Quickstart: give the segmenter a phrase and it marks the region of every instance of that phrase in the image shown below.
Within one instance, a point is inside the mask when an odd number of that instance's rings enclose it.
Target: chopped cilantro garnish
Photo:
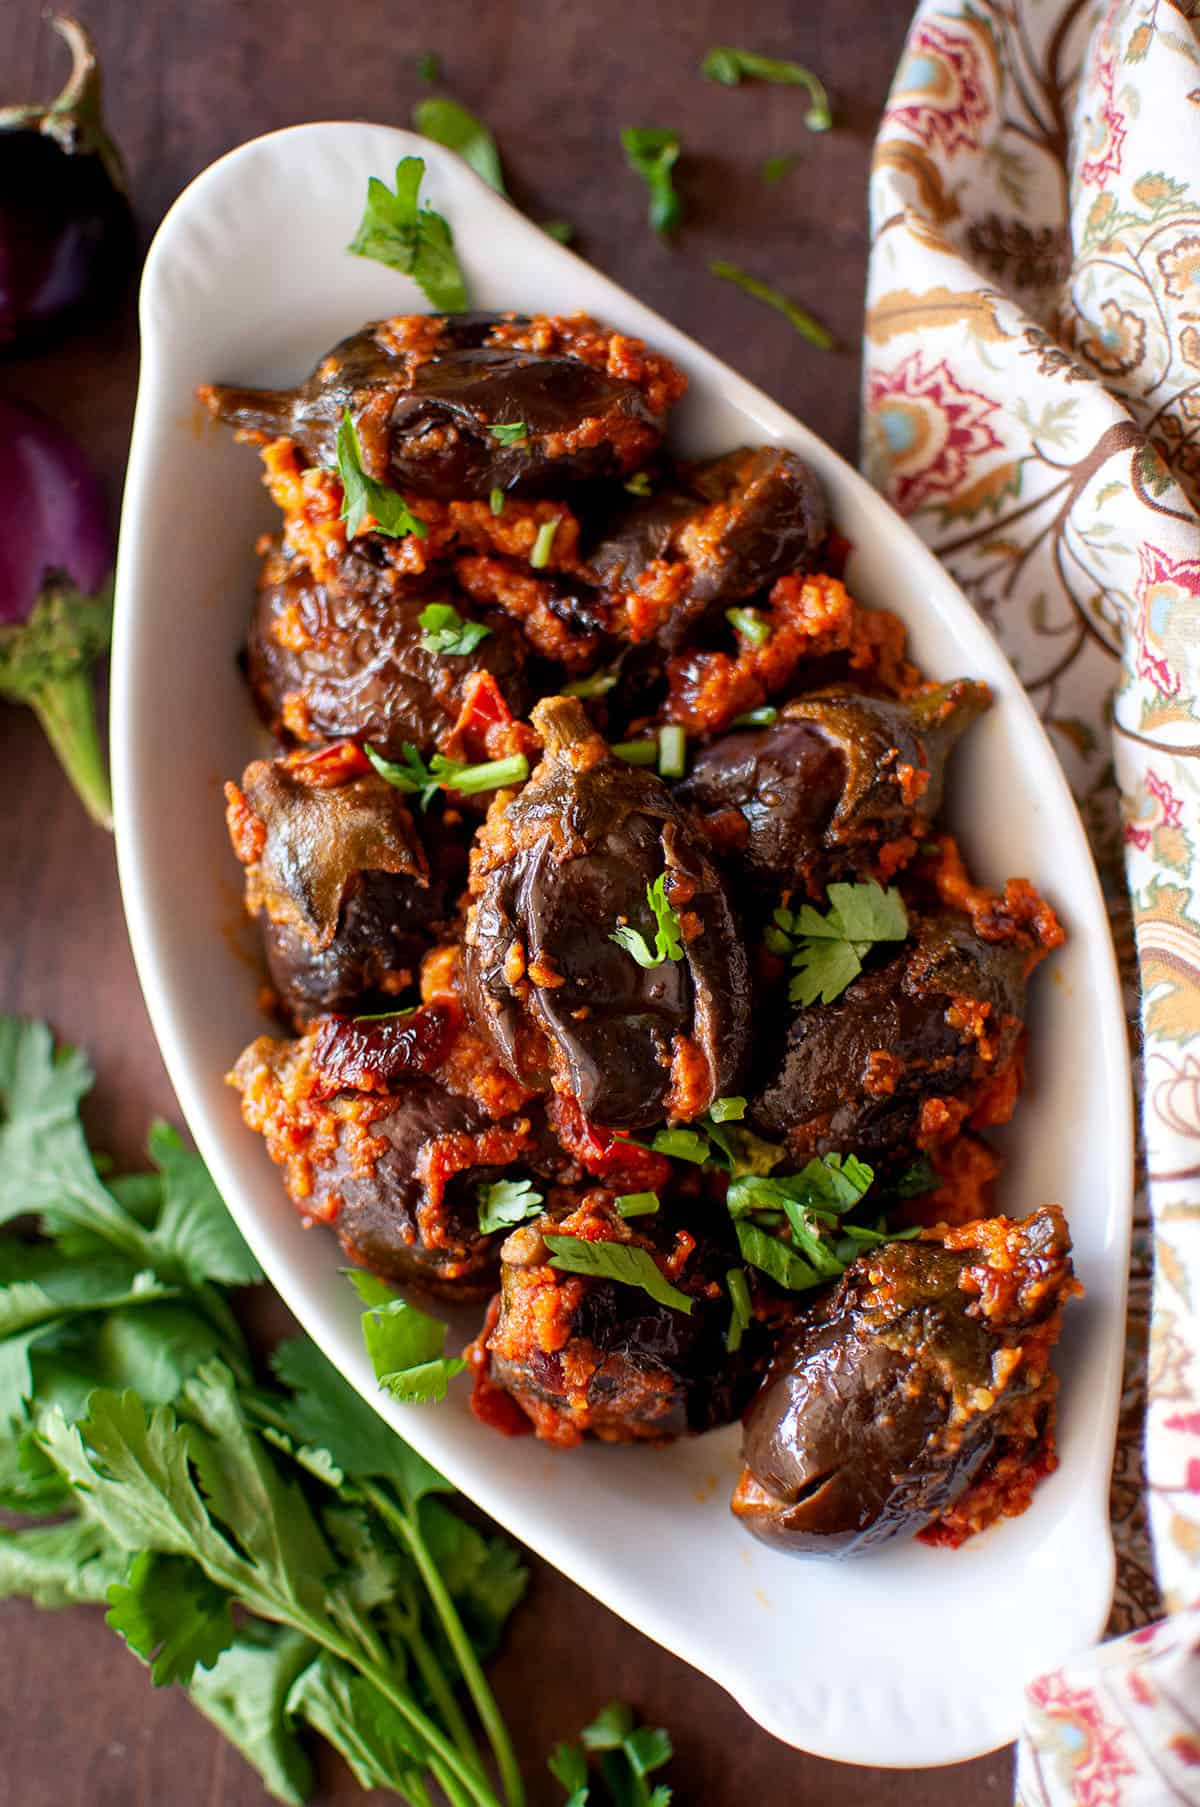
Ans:
[[[356,1014],[353,1018],[354,1023],[371,1023],[403,1020],[416,1013],[417,1005],[410,1006],[384,1012],[365,1014]]]
[[[832,333],[809,312],[768,284],[730,262],[719,260],[709,265],[712,274],[735,285],[754,298],[782,313],[801,336],[820,349],[833,349],[835,342]]]
[[[649,220],[654,230],[663,236],[669,236],[678,227],[681,217],[681,202],[675,190],[671,172],[680,154],[681,147],[678,134],[668,129],[625,127],[621,133],[621,140],[629,165],[647,184],[650,195]]]
[[[608,694],[618,682],[618,673],[609,671],[601,671],[571,682],[564,686],[562,694],[581,698],[598,697]]]
[[[873,1183],[874,1171],[868,1164],[851,1155],[831,1154],[811,1159],[799,1173],[786,1176],[744,1175],[732,1179],[727,1194],[727,1206],[733,1216],[740,1216],[757,1211],[786,1212],[789,1201],[828,1218],[835,1218],[855,1208]]]
[[[449,1380],[466,1368],[464,1359],[444,1355],[447,1325],[419,1309],[371,1274],[352,1269],[345,1272],[366,1308],[361,1322],[364,1340],[379,1386],[397,1399],[411,1403],[435,1402],[445,1396]]]
[[[687,760],[685,731],[680,725],[668,724],[660,727],[658,735],[658,771],[663,778],[680,778],[684,776]]]
[[[693,1300],[667,1280],[647,1250],[624,1243],[584,1241],[568,1235],[547,1234],[545,1240],[552,1253],[551,1266],[564,1271],[611,1279],[623,1284],[638,1286],[658,1303],[691,1315]]]
[[[637,472],[624,483],[624,489],[632,495],[643,498],[650,496],[652,492],[652,483],[649,472],[643,470]]]
[[[815,132],[828,130],[833,123],[827,90],[814,73],[800,63],[726,46],[710,48],[701,64],[702,73],[709,79],[727,86],[736,86],[744,79],[757,79],[778,84],[801,86],[809,93],[810,105],[804,121],[808,129]]]
[[[400,763],[389,761],[370,744],[364,744],[364,752],[377,773],[401,792],[419,795],[421,809],[425,811],[438,789],[450,789],[462,794],[475,794],[522,781],[530,775],[526,755],[520,754],[475,765],[467,765],[435,752],[427,766],[415,744],[406,742],[403,747],[403,759]]]
[[[803,1291],[819,1284],[821,1276],[787,1244],[747,1219],[734,1220],[740,1252],[745,1260],[765,1273],[786,1290]]]
[[[575,237],[575,229],[569,221],[560,219],[554,219],[542,223],[542,230],[555,241],[564,245],[569,245]]]
[[[714,1099],[709,1113],[714,1123],[724,1123],[730,1121],[739,1121],[745,1116],[747,1101],[744,1096],[732,1095]]]
[[[648,766],[656,763],[658,756],[658,741],[656,737],[651,739],[646,738],[612,744],[610,749],[613,754],[624,762],[637,766]]]
[[[619,1196],[616,1200],[616,1208],[620,1217],[627,1219],[657,1213],[660,1208],[660,1201],[657,1193],[652,1191]]]
[[[494,136],[485,124],[457,101],[441,96],[422,99],[413,109],[413,124],[418,132],[457,153],[490,186],[502,195],[507,194],[498,150]]]
[[[940,1177],[926,1154],[921,1154],[900,1176],[894,1189],[900,1197],[905,1199],[920,1195],[935,1189],[940,1183]]]
[[[430,84],[437,82],[441,77],[441,61],[439,56],[431,51],[422,54],[418,60],[417,71],[419,79]]]
[[[726,618],[738,634],[756,648],[766,645],[770,638],[771,632],[770,624],[758,609],[747,607],[735,607],[725,610]]]
[[[779,710],[774,706],[764,706],[747,712],[734,718],[731,725],[735,728],[746,728],[772,725],[778,720]]]
[[[491,514],[495,517],[503,515],[505,504],[505,493],[500,487],[493,487],[489,496],[489,505]]]
[[[656,1132],[651,1145],[653,1151],[670,1158],[681,1159],[696,1165],[704,1165],[711,1157],[711,1148],[704,1135],[696,1130],[688,1128],[665,1128]]]
[[[341,515],[351,536],[357,533],[365,517],[370,516],[375,520],[375,531],[390,537],[414,536],[418,538],[427,538],[427,524],[412,513],[406,501],[398,492],[368,476],[363,467],[360,442],[350,411],[345,409],[336,440],[337,471],[343,488]]]
[[[885,889],[873,880],[862,883],[827,886],[830,909],[823,915],[809,904],[796,911],[776,909],[766,943],[777,954],[790,955],[794,972],[789,991],[790,1000],[810,1006],[819,996],[826,1004],[837,998],[862,971],[862,960],[875,944],[905,941],[908,933],[908,915],[901,893],[892,887]]]
[[[760,180],[764,186],[774,186],[783,179],[800,160],[796,153],[786,153],[766,158],[760,167]]]
[[[608,936],[646,970],[657,967],[667,960],[678,962],[683,956],[679,915],[665,896],[665,872],[646,886],[646,898],[657,925],[653,953],[642,933],[626,924],[620,926]]]
[[[414,278],[435,310],[460,313],[469,306],[464,278],[453,247],[453,235],[447,221],[429,206],[418,207],[418,193],[425,169],[424,159],[410,156],[397,164],[394,193],[379,178],[370,178],[365,208],[357,232],[348,249],[351,253],[373,259]]]
[[[538,530],[528,563],[535,569],[543,569],[548,563],[552,552],[555,536],[561,517],[556,516],[543,522]]]
[[[732,1354],[736,1352],[740,1346],[744,1332],[752,1320],[752,1310],[749,1290],[745,1269],[733,1268],[728,1271],[726,1278],[731,1304],[731,1318],[725,1341],[726,1351]]]
[[[525,421],[517,421],[505,423],[492,423],[487,430],[497,442],[505,446],[520,444],[528,438],[528,431]]]
[[[453,605],[442,603],[429,603],[417,618],[423,631],[422,644],[425,650],[437,654],[462,656],[471,653],[492,631],[486,624],[465,620]]]
[[[543,1201],[543,1195],[534,1189],[532,1182],[527,1179],[515,1180],[504,1179],[477,1188],[479,1204],[478,1223],[481,1234],[489,1234],[500,1229],[517,1225],[538,1214]]]

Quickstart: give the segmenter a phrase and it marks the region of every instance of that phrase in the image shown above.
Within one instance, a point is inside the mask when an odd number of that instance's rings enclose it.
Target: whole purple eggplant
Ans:
[[[91,666],[111,641],[113,544],[103,494],[96,474],[72,439],[46,418],[0,400],[0,586],[0,699],[29,705],[36,712],[64,768],[94,821],[111,828],[111,796],[96,728]]]
[[[49,104],[0,106],[0,356],[37,346],[109,301],[127,276],[133,262],[135,235],[120,157],[105,128],[101,111],[101,79],[94,46],[88,32],[71,17],[51,20],[71,49],[73,69],[61,93]]]

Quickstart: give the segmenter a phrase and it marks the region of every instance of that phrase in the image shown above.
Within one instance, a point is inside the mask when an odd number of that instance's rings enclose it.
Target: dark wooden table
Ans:
[[[907,23],[911,0],[839,0],[836,6],[753,0],[734,10],[716,0],[597,0],[587,8],[550,0],[441,0],[431,9],[357,0],[322,8],[308,0],[78,0],[106,59],[110,123],[124,151],[145,236],[183,186],[212,159],[251,135],[305,120],[354,117],[404,124],[419,94],[418,54],[440,53],[447,90],[486,117],[498,134],[515,199],[536,218],[570,218],[582,253],[779,398],[853,459],[856,442],[859,328],[866,252],[865,181],[871,138]],[[1011,1758],[1005,1753],[943,1771],[906,1772],[836,1766],[790,1751],[756,1728],[729,1698],[534,1559],[531,1595],[493,1674],[525,1764],[534,1806],[562,1800],[544,1769],[545,1752],[616,1694],[674,1733],[676,1800],[711,1807],[983,1807],[1010,1799]],[[0,705],[4,877],[0,881],[0,1009],[40,1014],[90,1050],[100,1078],[87,1110],[91,1132],[123,1162],[136,1162],[148,1118],[177,1112],[146,1018],[125,940],[111,842],[88,825],[27,712]],[[93,1611],[47,1614],[14,1602],[0,1609],[0,1797],[18,1807],[256,1807],[267,1799],[257,1779],[175,1690],[156,1691]],[[113,319],[48,356],[0,368],[0,392],[40,403],[78,435],[105,474],[116,510],[137,380],[136,324],[132,296]],[[805,134],[803,96],[785,88],[726,91],[700,80],[697,65],[706,46],[727,41],[803,60],[822,72],[833,94],[838,129],[822,138]],[[644,190],[624,166],[616,135],[624,124],[676,127],[687,151],[679,175],[690,221],[672,249],[647,230]],[[26,0],[0,0],[1,102],[52,93],[63,73],[57,44]],[[731,258],[784,288],[825,318],[848,350],[822,357],[778,317],[706,274],[714,257]],[[319,1799],[329,1807],[360,1798],[356,1784],[331,1762],[323,1769]],[[764,157],[793,150],[801,161],[779,186],[764,188],[757,174]]]

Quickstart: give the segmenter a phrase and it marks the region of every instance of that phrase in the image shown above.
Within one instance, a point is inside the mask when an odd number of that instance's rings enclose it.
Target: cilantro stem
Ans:
[[[517,1758],[500,1710],[451,1597],[423,1539],[414,1515],[401,1509],[386,1490],[371,1479],[361,1481],[361,1490],[380,1516],[403,1543],[413,1559],[459,1665],[464,1680],[497,1761],[501,1782],[509,1807],[524,1807],[525,1793]]]
[[[67,776],[92,820],[107,831],[113,828],[111,793],[96,725],[94,692],[90,671],[79,670],[41,682],[26,696]]]

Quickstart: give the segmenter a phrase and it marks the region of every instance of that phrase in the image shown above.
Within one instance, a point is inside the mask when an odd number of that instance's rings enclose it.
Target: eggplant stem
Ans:
[[[36,714],[66,774],[92,820],[110,832],[113,826],[111,793],[96,723],[95,698],[90,672],[81,670],[51,679],[33,689],[26,699]]]

